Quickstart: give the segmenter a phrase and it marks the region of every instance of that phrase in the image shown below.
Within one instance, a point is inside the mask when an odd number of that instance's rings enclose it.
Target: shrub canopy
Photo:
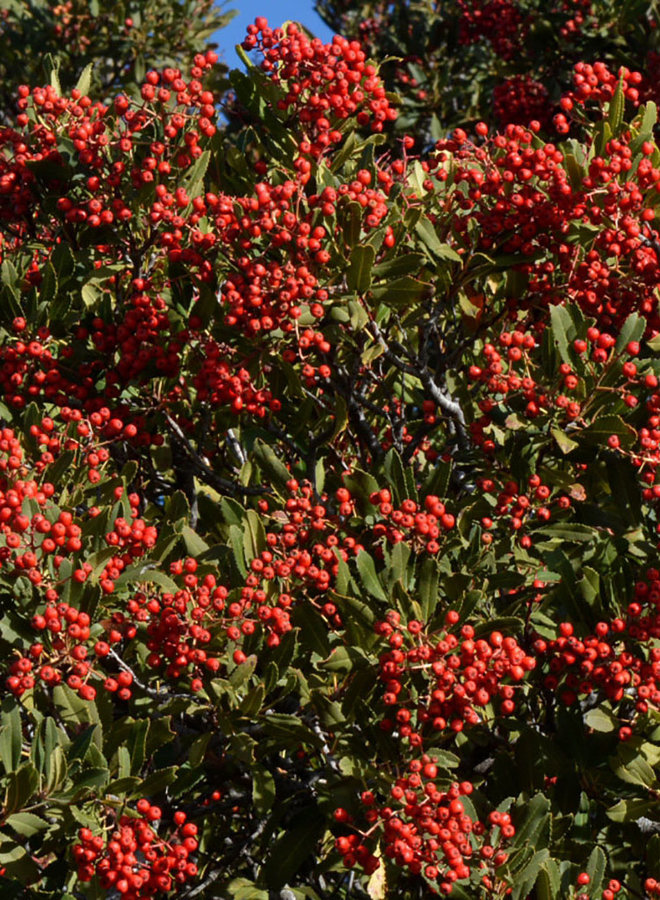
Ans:
[[[1,35],[34,35],[56,16],[63,59],[44,80],[31,68],[0,128],[0,647],[5,664],[0,719],[2,897],[51,898],[231,897],[242,900],[416,897],[630,899],[660,894],[658,799],[660,672],[659,482],[660,442],[660,237],[656,228],[660,171],[653,73],[654,5],[642,4],[472,3],[394,4],[362,16],[368,53],[352,31],[359,6],[322,5],[323,14],[348,30],[325,46],[292,23],[272,30],[261,17],[249,29],[226,94],[214,75],[218,59],[202,42],[212,14],[208,4],[188,4],[192,29],[182,34],[175,4],[156,4],[177,35],[104,7],[76,19],[73,4],[8,7]],[[424,10],[440,56],[424,55],[434,106],[398,62],[378,61],[415,37]]]

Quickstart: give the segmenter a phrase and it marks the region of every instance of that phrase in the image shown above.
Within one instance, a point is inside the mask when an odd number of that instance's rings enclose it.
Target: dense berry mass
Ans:
[[[658,15],[651,3],[612,5],[597,0],[364,3],[320,0],[317,7],[339,33],[326,44],[293,22],[274,28],[260,15],[237,50],[242,67],[228,73],[204,37],[211,1],[129,0],[117,11],[70,1],[0,12],[0,74],[8,89],[22,72],[10,101],[0,89],[0,776],[0,894],[109,898],[421,897],[607,900],[660,895],[656,825],[660,681],[660,362],[657,108]],[[49,72],[44,81],[32,62],[38,40]],[[60,69],[48,49],[55,38],[65,44]],[[170,47],[172,16],[184,35]]]

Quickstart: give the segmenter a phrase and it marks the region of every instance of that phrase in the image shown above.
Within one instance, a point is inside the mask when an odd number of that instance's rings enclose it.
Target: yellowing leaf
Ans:
[[[371,875],[367,884],[367,892],[371,900],[385,900],[388,894],[385,868],[381,860],[378,868]],[[380,859],[380,847],[376,851],[375,856]]]

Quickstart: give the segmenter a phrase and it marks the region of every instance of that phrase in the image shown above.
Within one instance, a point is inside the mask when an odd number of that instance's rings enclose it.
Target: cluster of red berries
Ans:
[[[376,67],[366,62],[366,55],[360,43],[335,35],[331,44],[325,44],[317,38],[311,40],[295,23],[289,23],[285,29],[269,29],[266,18],[258,17],[254,25],[248,26],[248,35],[243,44],[245,50],[258,49],[263,55],[262,67],[283,90],[284,96],[277,102],[278,109],[287,114],[290,122],[297,122],[302,132],[299,148],[302,157],[318,158],[342,140],[339,124],[354,115],[359,126],[369,126],[372,132],[381,132],[386,123],[396,118],[396,111],[390,105]]]
[[[613,704],[617,704],[623,715],[628,705],[632,711],[631,723],[635,714],[645,715],[650,706],[660,706],[660,649],[653,646],[653,642],[660,636],[660,573],[653,568],[646,572],[646,579],[638,581],[635,586],[635,598],[628,607],[627,616],[596,623],[594,633],[580,639],[575,636],[573,624],[566,622],[560,624],[558,637],[552,640],[537,638],[533,648],[547,673],[544,679],[545,687],[557,693],[563,703],[575,704],[579,698],[601,693]],[[622,725],[618,736],[623,740],[630,738],[632,733],[631,725]]]
[[[48,604],[43,613],[34,615],[31,623],[34,630],[43,634],[45,642],[32,643],[27,656],[22,655],[10,665],[10,674],[6,682],[8,688],[16,697],[35,686],[34,667],[38,665],[37,673],[40,680],[48,686],[56,686],[64,681],[85,700],[94,700],[97,691],[89,682],[92,671],[86,644],[90,637],[90,616],[62,602],[58,602],[57,592],[52,588],[45,591]]]
[[[473,626],[463,625],[458,636],[446,630],[429,635],[423,623],[413,619],[404,625],[398,612],[390,611],[385,621],[376,622],[375,632],[387,640],[390,649],[379,656],[380,677],[384,685],[383,701],[394,713],[383,720],[381,726],[384,730],[397,732],[415,746],[422,746],[424,730],[461,732],[465,726],[477,725],[490,715],[486,708],[496,700],[499,713],[507,716],[514,713],[516,686],[522,684],[536,664],[536,659],[526,654],[515,638],[494,631],[486,638],[476,638]],[[459,614],[451,609],[445,616],[446,628],[458,625]]]
[[[90,620],[88,615],[57,599],[57,591],[50,589],[45,593],[48,604],[43,613],[33,616],[32,627],[45,637],[32,645],[27,656],[21,656],[11,664],[7,685],[11,692],[19,696],[34,686],[34,665],[39,664],[38,676],[45,684],[53,686],[64,681],[84,699],[93,700],[97,691],[89,679],[100,680],[106,690],[126,702],[132,695],[133,675],[127,670],[112,671],[118,667],[111,661],[109,675],[106,661],[111,660],[113,648],[121,644],[125,646],[139,635],[141,626],[145,626],[144,642],[149,654],[145,662],[151,669],[162,670],[168,681],[177,681],[185,676],[194,692],[203,688],[201,677],[205,672],[217,673],[221,664],[220,659],[205,649],[212,639],[208,626],[224,620],[223,614],[228,591],[218,585],[212,573],[198,579],[196,559],[188,558],[170,563],[172,575],[183,577],[185,587],[173,594],[138,591],[126,599],[124,611],[113,612],[105,622],[103,639],[90,639]],[[84,565],[72,575],[79,582],[88,576],[91,565]],[[92,668],[90,653],[99,663],[105,663],[104,668]],[[104,583],[106,578],[102,576],[100,580],[105,593],[112,593]],[[121,573],[119,568],[110,572],[115,578]]]
[[[499,526],[501,517],[507,529],[520,532],[533,516],[545,523],[552,517],[551,502],[556,502],[559,509],[570,509],[571,499],[563,493],[552,499],[553,488],[543,483],[539,475],[535,474],[528,477],[528,491],[522,491],[516,481],[507,481],[498,492],[494,481],[489,478],[479,478],[478,487],[487,494],[495,493],[496,501],[491,514],[481,518],[481,526],[484,530],[480,540],[487,545],[493,543],[493,531]],[[526,540],[524,545],[530,545]]]
[[[32,340],[27,339],[7,340],[0,349],[0,391],[4,400],[9,406],[19,410],[24,408],[31,401],[42,397],[49,401],[64,404],[69,403],[72,397],[79,399],[86,398],[87,394],[85,381],[75,385],[62,373],[60,363],[56,355],[48,344],[49,332],[47,328],[41,328]],[[20,318],[14,322],[16,331],[25,328],[24,319]]]
[[[209,338],[202,347],[203,357],[199,372],[195,376],[194,381],[197,399],[201,401],[208,401],[213,408],[228,407],[235,413],[246,412],[259,418],[264,418],[269,411],[278,411],[281,407],[281,402],[273,397],[271,390],[264,388],[257,388],[254,384],[250,372],[243,366],[237,366],[230,351]]]
[[[186,814],[179,810],[173,816],[175,828],[166,840],[158,834],[158,823],[162,818],[162,810],[144,798],[136,803],[137,816],[125,814],[118,819],[115,829],[107,837],[96,835],[88,828],[81,828],[78,833],[80,843],[74,844],[72,854],[76,863],[78,880],[89,883],[96,875],[102,888],[127,900],[146,900],[159,894],[177,890],[198,872],[197,865],[190,860],[198,847],[197,826],[186,821]]]
[[[57,3],[51,8],[53,16],[58,20],[53,27],[53,33],[64,45],[70,48],[72,52],[83,54],[87,53],[90,43],[90,37],[85,33],[84,20],[89,21],[89,17],[78,8],[74,13],[74,5],[72,0],[67,0],[63,3]]]
[[[55,493],[55,486],[49,482],[40,483],[35,480],[17,476],[29,474],[29,468],[24,464],[23,450],[13,430],[5,428],[0,431],[0,472],[5,473],[0,476],[0,532],[4,537],[4,545],[0,550],[0,566],[13,566],[15,573],[25,573],[34,585],[42,583],[42,573],[39,568],[46,556],[63,550],[75,552],[80,546],[80,529],[73,521],[72,515],[64,510],[56,516],[51,510],[51,499]]]
[[[459,0],[458,6],[461,14],[459,38],[460,44],[467,45],[475,43],[483,38],[491,44],[494,52],[504,60],[509,60],[518,55],[528,28],[528,23],[523,16],[517,3],[512,0]]]
[[[560,149],[550,142],[541,147],[534,146],[534,132],[517,125],[511,125],[477,147],[468,142],[465,133],[457,130],[452,138],[437,142],[438,154],[433,165],[442,167],[450,150],[455,163],[453,183],[445,203],[451,199],[455,212],[452,228],[467,248],[474,243],[467,226],[476,221],[479,226],[477,246],[485,251],[515,252],[529,259],[521,265],[529,279],[525,297],[514,305],[516,310],[533,306],[545,311],[550,303],[577,302],[588,315],[596,317],[598,328],[615,334],[631,311],[638,311],[648,320],[649,334],[660,331],[657,299],[653,291],[659,264],[651,228],[660,171],[650,163],[655,144],[648,140],[639,147],[642,157],[633,175],[632,131],[609,140],[600,156],[595,154],[584,170],[566,160]],[[577,229],[585,223],[594,224],[593,238],[584,245],[566,240],[572,222]],[[616,227],[608,227],[608,221],[617,222]]]
[[[235,619],[226,632],[232,640],[238,640],[248,627],[255,629],[249,617],[252,609],[268,633],[267,645],[278,646],[281,636],[292,629],[290,610],[302,587],[311,592],[313,602],[318,603],[323,613],[335,627],[340,627],[341,620],[334,602],[322,598],[335,582],[339,568],[338,555],[345,561],[362,550],[363,546],[351,534],[341,537],[337,518],[329,516],[327,504],[329,499],[326,494],[315,500],[311,486],[292,479],[286,484],[290,495],[283,508],[271,510],[269,500],[259,500],[259,513],[267,519],[266,547],[250,564],[250,572],[238,600],[228,606],[227,615]],[[346,517],[352,515],[353,505],[348,491],[340,488],[337,494],[339,516]],[[265,590],[274,579],[279,580],[276,592]],[[244,621],[239,629],[239,619]]]
[[[547,127],[552,115],[552,108],[547,88],[540,82],[527,75],[514,75],[496,85],[493,92],[494,110],[495,117],[502,126],[512,123],[521,125],[525,125],[534,120],[538,121],[542,127]]]
[[[113,359],[116,363],[105,375],[109,385],[126,385],[132,382],[141,383],[150,378],[163,376],[176,377],[180,368],[182,344],[173,334],[165,300],[160,295],[150,296],[150,283],[144,279],[135,279],[127,291],[127,296],[121,319],[118,323],[106,322],[101,317],[93,317],[89,327],[81,326],[76,333],[76,340],[84,342],[89,338],[97,352],[105,359]],[[93,362],[89,367],[92,375],[95,367]]]
[[[654,878],[647,878],[644,883],[644,887],[647,893],[651,896],[660,896],[660,881]]]
[[[123,119],[123,126],[114,132],[110,127],[106,108],[73,90],[70,98],[60,97],[52,86],[30,90],[26,85],[19,89],[19,115],[17,121],[24,133],[3,129],[2,142],[11,146],[11,153],[1,161],[0,178],[1,216],[3,211],[15,219],[33,213],[29,203],[36,180],[27,163],[45,161],[61,166],[64,162],[56,148],[58,130],[69,138],[80,162],[90,172],[89,177],[76,188],[73,195],[60,194],[56,207],[67,223],[94,228],[129,222],[134,214],[116,189],[126,185],[124,196],[130,196],[130,190],[154,181],[155,176],[167,177],[185,170],[201,155],[200,132],[207,138],[215,134],[215,110],[213,93],[204,90],[200,79],[218,58],[212,51],[196,57],[191,82],[185,82],[178,70],[167,68],[161,73],[149,72],[142,88],[142,99],[154,107],[150,110],[123,96],[116,97],[114,112]],[[151,123],[152,116],[159,118],[165,138],[173,139],[187,126],[185,149],[178,149],[172,159],[168,159],[168,144],[154,139],[140,166],[130,156],[142,141],[137,139]],[[26,111],[30,103],[37,108],[48,124],[32,124]],[[52,187],[56,189],[60,182],[51,178]],[[169,104],[174,98],[177,104],[170,111]],[[189,126],[193,121],[199,132]]]
[[[576,887],[575,900],[590,900],[591,895],[583,890],[591,884],[591,876],[586,872],[580,872],[577,877],[576,882]],[[602,900],[615,900],[616,895],[622,888],[621,883],[616,879],[609,879],[607,887],[602,892],[601,896]]]
[[[559,33],[562,38],[567,41],[575,41],[583,32],[587,23],[592,24],[594,28],[598,27],[598,21],[595,15],[595,11],[591,0],[569,0],[571,1],[560,4],[561,11],[569,14],[569,18],[567,18],[559,28]]]
[[[542,415],[554,416],[561,428],[576,422],[575,427],[582,427],[590,423],[583,418],[583,402],[579,399],[587,378],[596,383],[608,373],[607,390],[617,394],[626,407],[632,410],[644,402],[648,415],[645,424],[636,428],[636,443],[628,450],[618,434],[610,434],[604,441],[610,450],[627,453],[631,461],[639,470],[643,485],[643,496],[648,502],[660,498],[660,488],[655,483],[659,463],[660,433],[658,378],[654,371],[638,359],[641,347],[639,341],[630,341],[622,348],[617,348],[616,338],[608,331],[591,326],[586,329],[584,338],[576,338],[569,347],[575,362],[560,362],[557,367],[557,379],[548,382],[548,375],[539,370],[532,349],[536,344],[534,337],[519,330],[502,333],[499,338],[500,349],[488,342],[482,348],[483,361],[469,367],[468,376],[487,394],[477,402],[482,414],[469,425],[473,442],[489,454],[497,448],[497,431],[491,428],[494,422],[509,422],[507,414],[534,419]],[[557,500],[559,508],[567,509],[571,499],[562,495]],[[551,515],[548,509],[539,508],[536,513],[546,521]],[[525,508],[531,509],[529,502],[524,500]],[[537,499],[545,499],[537,492]]]
[[[325,187],[320,195],[312,195],[309,200],[310,207],[320,209],[324,217],[333,217],[338,209],[343,209],[353,202],[359,204],[363,211],[361,229],[367,234],[377,228],[389,212],[388,195],[395,183],[402,180],[405,173],[401,160],[395,160],[388,166],[378,167],[376,171],[376,181],[378,187],[374,186],[374,178],[368,169],[359,169],[352,181],[342,183],[335,187]],[[384,243],[387,248],[394,244],[388,237],[392,233],[391,228],[387,232]]]
[[[299,360],[304,361],[301,370],[304,382],[309,389],[314,388],[318,383],[317,378],[322,382],[330,378],[332,374],[332,368],[324,362],[317,366],[312,365],[309,359],[311,354],[315,352],[326,355],[331,349],[331,345],[322,332],[308,328],[300,331],[295,344],[285,349],[282,354],[282,359],[286,362],[291,364]],[[321,393],[324,388],[320,388]]]
[[[249,618],[255,612],[268,634],[267,643],[273,647],[292,626],[289,611],[302,587],[310,592],[310,597],[333,627],[341,627],[342,621],[334,601],[322,598],[334,585],[339,572],[339,556],[345,563],[365,549],[365,543],[379,542],[383,537],[390,543],[405,541],[413,548],[435,554],[440,550],[439,538],[455,526],[455,517],[445,510],[444,504],[435,496],[426,497],[423,511],[414,501],[405,500],[398,509],[393,507],[390,490],[384,489],[371,495],[371,502],[379,507],[383,520],[375,522],[365,534],[355,535],[350,521],[355,512],[356,499],[345,486],[335,492],[335,503],[325,494],[314,501],[312,486],[291,479],[288,484],[290,495],[282,509],[272,509],[268,500],[258,501],[261,515],[269,518],[265,549],[250,563],[251,571],[238,599],[228,606],[225,614],[236,619],[227,630],[231,640],[238,640],[246,627],[255,628]],[[277,592],[268,589],[268,584],[278,579]],[[382,547],[374,546],[374,555],[382,555]]]
[[[213,638],[209,626],[217,621],[225,609],[228,591],[217,583],[215,576],[210,573],[201,578],[196,574],[198,561],[190,557],[169,564],[172,575],[183,577],[185,587],[173,594],[166,592],[156,595],[142,591],[133,595],[126,603],[127,621],[145,624],[145,645],[149,652],[146,662],[151,669],[162,670],[168,681],[176,681],[185,676],[194,692],[201,690],[203,685],[201,678],[204,672],[218,673],[221,663],[220,659],[206,649]]]
[[[388,542],[395,544],[406,540],[411,546],[425,549],[427,553],[436,554],[440,549],[439,539],[448,531],[455,527],[455,517],[446,511],[445,506],[436,495],[425,496],[423,510],[411,499],[403,500],[397,509],[393,506],[391,492],[387,489],[383,489],[370,495],[370,502],[378,506],[379,512],[384,518],[385,522],[378,522],[373,526],[372,533],[375,538],[385,537]]]
[[[318,286],[318,267],[326,264],[330,256],[323,243],[328,231],[321,225],[312,225],[312,211],[305,212],[306,203],[299,186],[291,180],[278,185],[259,182],[255,187],[254,196],[230,198],[206,194],[206,201],[223,245],[231,246],[238,270],[228,276],[221,289],[221,300],[226,307],[225,321],[228,326],[237,326],[250,336],[278,328],[292,333],[295,321],[301,316],[301,304],[307,304],[313,316],[320,317],[323,313],[322,303],[328,298],[327,291]],[[241,211],[240,215],[236,213],[236,203]]]
[[[438,776],[437,758],[425,755],[408,763],[408,773],[397,778],[391,789],[392,806],[379,806],[373,793],[366,790],[361,796],[370,835],[376,828],[382,835],[384,856],[413,875],[422,874],[444,894],[449,895],[455,882],[469,877],[476,861],[479,868],[486,870],[483,876],[485,886],[492,886],[494,869],[504,864],[509,856],[503,846],[516,834],[510,815],[504,812],[491,812],[487,824],[475,819],[466,810],[465,799],[473,792],[473,784],[467,781],[454,783],[446,790],[441,790],[436,783]],[[379,861],[369,850],[360,832],[336,838],[335,846],[342,855],[345,867],[353,867],[357,862],[368,874],[378,868]],[[343,824],[352,824],[353,819],[344,809],[337,809],[334,820]],[[486,842],[482,839],[489,829],[500,829],[497,841]]]
[[[609,102],[613,97],[619,84],[626,99],[635,105],[639,103],[639,87],[644,82],[641,72],[631,71],[626,67],[620,67],[617,73],[612,72],[604,62],[596,62],[592,65],[584,62],[579,62],[574,66],[573,83],[573,89],[561,100],[561,106],[566,111],[573,109],[572,102],[583,104],[588,101],[594,101],[600,104]]]

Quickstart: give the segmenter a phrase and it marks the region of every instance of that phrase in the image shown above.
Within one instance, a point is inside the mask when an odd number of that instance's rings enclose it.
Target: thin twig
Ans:
[[[160,690],[152,688],[142,682],[137,676],[133,670],[117,653],[113,648],[109,648],[109,654],[118,664],[121,668],[132,676],[134,684],[148,695],[154,699],[165,701],[172,699],[182,699],[191,700],[197,703],[201,702],[200,698],[194,694],[186,693],[177,693],[164,690]]]
[[[182,448],[198,474],[204,482],[222,494],[232,496],[236,494],[253,495],[271,494],[270,488],[266,485],[251,487],[243,486],[227,480],[217,475],[204,461],[194,448],[178,424],[173,420],[169,414],[165,413],[166,419],[171,429],[180,442]]]

